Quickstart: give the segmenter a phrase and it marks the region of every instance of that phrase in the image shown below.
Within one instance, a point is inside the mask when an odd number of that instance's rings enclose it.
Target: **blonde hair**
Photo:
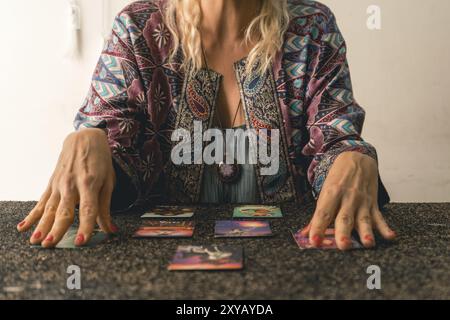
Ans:
[[[245,43],[256,43],[248,56],[246,72],[250,73],[255,66],[258,74],[264,74],[270,67],[277,53],[283,47],[283,36],[288,27],[290,17],[289,14],[287,0],[259,0],[261,3],[261,8],[259,14],[249,25],[245,31]],[[200,0],[167,0],[167,4],[165,16],[165,22],[173,37],[170,59],[174,58],[181,46],[184,57],[184,61],[181,67],[186,68],[190,65],[193,74],[202,68],[202,59],[201,38],[199,28],[201,16]]]

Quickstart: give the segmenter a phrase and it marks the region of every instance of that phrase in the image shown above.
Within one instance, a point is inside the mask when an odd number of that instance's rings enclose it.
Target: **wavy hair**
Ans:
[[[255,68],[257,73],[262,74],[268,70],[278,51],[282,48],[284,35],[288,27],[290,17],[289,14],[287,0],[259,0],[261,4],[259,13],[249,25],[245,31],[244,43],[256,43],[247,58],[247,67],[246,72],[249,73]],[[191,66],[193,74],[202,68],[201,38],[199,28],[201,20],[201,15],[200,0],[167,0],[165,14],[165,22],[173,37],[173,44],[171,50],[170,58],[172,61],[180,48],[181,48],[184,55],[183,68]]]

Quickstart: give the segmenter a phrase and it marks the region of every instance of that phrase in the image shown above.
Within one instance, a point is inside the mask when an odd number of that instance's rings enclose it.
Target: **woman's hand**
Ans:
[[[74,221],[75,206],[79,203],[79,216],[80,224],[75,242],[76,246],[82,246],[88,242],[97,223],[104,232],[108,233],[117,232],[116,228],[112,223],[110,215],[110,207],[111,197],[115,182],[115,175],[112,163],[111,154],[106,135],[101,129],[84,129],[80,131],[70,134],[66,139],[55,170],[51,178],[48,186],[37,205],[17,227],[18,231],[25,232],[38,223],[30,239],[31,244],[40,244],[44,247],[54,247],[62,238]]]
[[[309,235],[311,244],[318,248],[321,244],[326,230],[334,220],[336,242],[339,249],[346,250],[351,248],[351,234],[354,228],[358,233],[362,243],[366,249],[375,246],[373,230],[376,229],[386,240],[393,240],[396,236],[395,232],[391,230],[385,221],[378,207],[377,197],[378,187],[378,173],[376,161],[370,157],[357,152],[345,152],[336,159],[328,174],[319,197],[314,215],[310,223],[301,233],[305,236]]]

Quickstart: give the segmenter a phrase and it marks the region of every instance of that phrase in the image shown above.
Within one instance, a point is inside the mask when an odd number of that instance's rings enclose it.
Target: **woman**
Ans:
[[[335,222],[337,246],[343,251],[351,247],[350,235],[355,228],[366,248],[375,246],[374,229],[386,239],[395,239],[395,233],[388,226],[378,209],[390,200],[378,178],[376,150],[360,137],[365,113],[353,99],[345,45],[333,15],[327,7],[314,1],[278,0],[155,0],[134,2],[116,17],[111,38],[106,45],[94,74],[89,94],[75,121],[77,132],[70,134],[65,141],[57,166],[48,186],[38,204],[17,227],[21,233],[37,224],[30,243],[50,247],[55,246],[74,220],[74,208],[79,205],[80,225],[75,245],[83,245],[88,241],[96,223],[107,233],[117,232],[110,216],[110,209],[121,210],[134,206],[163,202],[184,203],[258,202],[264,204],[277,204],[287,201],[305,202],[314,197],[318,204],[310,224],[304,230],[313,246],[320,246],[328,226]],[[275,174],[264,176],[262,164],[174,164],[171,155],[173,144],[172,135],[178,128],[193,134],[196,123],[203,129],[247,128],[257,130],[259,141],[270,141],[275,136],[264,136],[265,129],[279,129],[279,166]],[[243,152],[249,154],[248,144]]]

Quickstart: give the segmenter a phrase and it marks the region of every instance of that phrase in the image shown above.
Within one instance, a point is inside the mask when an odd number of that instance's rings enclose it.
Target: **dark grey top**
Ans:
[[[253,204],[258,203],[258,196],[257,183],[255,171],[255,165],[247,163],[240,165],[240,169],[241,173],[238,181],[230,184],[221,182],[217,173],[217,165],[205,166],[202,184],[201,203],[210,204],[242,203]],[[247,160],[249,159],[250,145],[248,139],[245,139],[245,156]],[[237,131],[238,141],[246,127],[245,125],[234,128],[235,132]],[[227,145],[232,142],[226,141]]]

